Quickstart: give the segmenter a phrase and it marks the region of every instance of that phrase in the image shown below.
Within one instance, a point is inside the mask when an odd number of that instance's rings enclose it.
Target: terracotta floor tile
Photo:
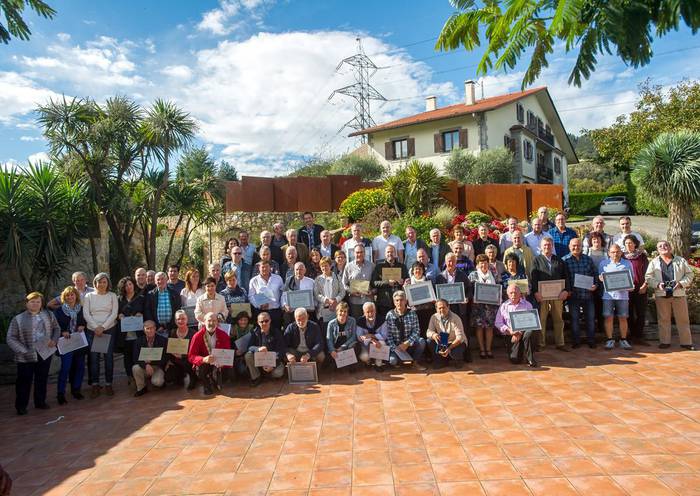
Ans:
[[[432,467],[435,478],[438,483],[447,482],[458,482],[478,479],[471,464],[467,461],[459,463],[443,463],[433,464]]]
[[[160,496],[178,494],[183,494],[193,479],[185,477],[160,477],[162,478],[155,479],[146,494],[149,496]],[[83,493],[86,494],[102,494],[100,493]]]
[[[682,473],[687,473],[692,472],[692,469],[688,466],[682,463],[673,455],[668,455],[658,454],[656,455],[634,455],[633,457],[648,473],[659,474]]]
[[[100,495],[105,494],[115,485],[116,481],[98,481],[96,482],[85,482],[75,487],[69,494],[73,496],[73,495],[78,496],[91,494],[92,495]]]
[[[352,480],[352,485],[355,486],[380,485],[393,484],[393,477],[391,471],[388,471],[386,467],[380,467],[365,466],[361,467],[353,467]]]
[[[578,496],[577,492],[567,479],[563,478],[542,478],[540,479],[525,479],[526,484],[534,496],[550,496],[554,495],[559,496]]]
[[[140,496],[145,495],[153,480],[139,479],[137,480],[126,480],[118,481],[110,490],[106,495],[109,496]]]
[[[331,470],[316,470],[312,473],[311,484],[311,488],[338,487],[348,486],[351,484],[352,472],[344,469],[333,469]]]
[[[395,496],[395,490],[393,485],[386,485],[364,486],[358,486],[352,485],[352,496]]]
[[[538,458],[543,457],[546,455],[542,449],[533,442],[527,442],[525,443],[504,444],[500,447],[506,455],[511,459],[520,458]]]
[[[486,495],[480,482],[476,481],[468,481],[466,482],[459,482],[439,483],[438,485],[441,496],[471,496]]]
[[[262,496],[266,494],[272,477],[272,472],[264,471],[259,472],[235,473],[229,485],[227,495],[244,496]]]
[[[471,463],[477,475],[480,480],[511,479],[519,477],[519,474],[510,462],[506,461],[475,461]]]
[[[485,491],[488,496],[531,496],[532,494],[522,479],[513,479],[511,480],[494,480],[482,481],[482,485]]]
[[[432,468],[429,464],[398,465],[394,464],[392,468],[394,484],[399,485],[421,483],[433,483],[435,479]]]
[[[659,477],[664,483],[679,494],[686,495],[700,495],[700,474],[667,474],[659,476]]]
[[[349,451],[343,452],[326,453],[321,456],[315,456],[314,466],[316,470],[321,470],[342,469],[351,472],[353,453]]]
[[[654,476],[650,475],[617,475],[613,477],[614,481],[631,495],[658,496],[674,495],[676,493],[665,485],[661,480]]]
[[[436,484],[411,484],[409,485],[400,485],[395,487],[395,492],[397,496],[440,496],[440,493]]]
[[[465,450],[470,461],[500,460],[504,460],[507,456],[502,449],[496,444],[486,444],[482,445],[467,446]]]
[[[399,448],[397,449],[390,450],[390,457],[393,464],[398,464],[402,465],[409,464],[429,464],[428,454],[425,450],[419,449],[407,449]]]
[[[605,475],[604,470],[589,458],[585,457],[568,457],[564,458],[555,458],[552,460],[557,468],[567,477],[591,475]]]
[[[570,477],[568,480],[576,489],[581,495],[591,495],[622,496],[626,494],[616,482],[612,478],[604,476],[584,476],[582,477]]]
[[[606,473],[611,475],[626,474],[645,473],[646,469],[641,465],[630,455],[605,455],[603,456],[594,456],[590,458],[603,469]]]
[[[561,477],[562,475],[559,470],[549,458],[532,458],[530,459],[513,459],[512,463],[520,474],[525,478]]]
[[[538,442],[539,446],[549,457],[557,457],[580,456],[584,454],[582,450],[572,441],[563,441],[554,441]]]
[[[203,459],[197,460],[185,460],[178,457],[168,466],[162,474],[162,477],[168,477],[191,476],[196,475],[201,469],[205,462]]]
[[[390,469],[391,463],[390,455],[389,451],[378,451],[369,450],[365,451],[355,451],[353,454],[353,467],[382,467]]]

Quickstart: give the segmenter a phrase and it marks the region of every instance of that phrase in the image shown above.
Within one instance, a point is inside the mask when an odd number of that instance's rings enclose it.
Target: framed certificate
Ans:
[[[233,366],[235,355],[235,350],[227,349],[215,348],[212,353],[216,360],[216,364],[220,366]]]
[[[176,354],[185,355],[188,353],[190,339],[169,338],[167,346],[167,352],[172,354]]]
[[[45,360],[51,357],[57,350],[56,346],[48,347],[48,340],[41,341],[35,342],[35,349],[44,361]]]
[[[188,319],[188,324],[189,326],[193,326],[197,325],[197,321],[195,317],[195,306],[185,306],[181,308],[186,312]]]
[[[497,305],[501,305],[502,288],[500,285],[487,283],[475,282],[474,299],[474,303],[482,304]]]
[[[232,303],[230,306],[230,313],[231,317],[235,319],[238,314],[242,312],[246,312],[250,318],[252,315],[251,307],[250,303]]]
[[[513,331],[518,331],[541,330],[541,325],[538,311],[534,309],[522,310],[514,311],[509,313],[510,326]]]
[[[511,279],[508,281],[508,285],[516,285],[520,289],[521,293],[525,295],[529,294],[529,283],[528,279]]]
[[[316,364],[315,362],[310,362],[302,363],[296,362],[288,364],[288,374],[289,384],[294,385],[309,385],[318,383],[318,376]]]
[[[157,361],[161,360],[164,348],[160,347],[153,347],[143,346],[140,350],[138,361],[143,361],[150,362]]]
[[[101,336],[93,335],[90,351],[94,353],[108,353],[111,340],[112,336],[108,334],[102,334]]]
[[[593,276],[589,276],[582,274],[574,274],[574,287],[576,288],[588,290],[595,284]]]
[[[251,303],[258,308],[265,304],[269,304],[275,302],[269,296],[263,293],[256,293],[250,297]]]
[[[559,294],[564,290],[565,286],[565,280],[561,279],[560,280],[540,281],[538,287],[538,291],[543,300],[555,300],[559,299]]]
[[[143,316],[131,316],[129,317],[124,317],[121,321],[120,327],[122,332],[142,331],[144,329],[143,324]]]
[[[407,284],[404,288],[406,292],[409,305],[414,306],[427,303],[431,303],[436,300],[432,282],[427,281],[408,285]]]
[[[397,347],[394,350],[394,352],[397,356],[400,361],[404,363],[408,363],[413,362],[413,357],[407,352]]]
[[[368,294],[370,290],[370,280],[354,279],[350,281],[350,292]]]
[[[629,270],[623,270],[619,271],[606,272],[602,273],[605,292],[622,291],[634,289],[634,285],[632,275]]]
[[[277,358],[277,353],[269,351],[263,352],[258,351],[254,353],[255,367],[269,367],[273,368],[276,366]]]
[[[376,345],[372,344],[369,345],[369,357],[372,359],[386,361],[388,362],[390,357],[390,350],[389,346],[384,343],[382,343],[381,347],[378,348]]]
[[[301,308],[314,308],[313,297],[313,290],[296,290],[287,292],[287,303],[292,309]]]
[[[218,325],[218,328],[225,332],[226,334],[230,335],[231,328],[231,324],[227,323],[222,323],[221,321]]]
[[[60,337],[57,344],[57,346],[60,356],[65,354],[88,346],[87,338],[84,332],[77,332],[71,334],[69,338]]]
[[[252,336],[252,332],[250,332],[234,341],[234,345],[237,351],[247,352],[249,347]]]
[[[381,273],[381,278],[383,282],[387,282],[391,280],[401,282],[402,280],[401,274],[402,272],[401,267],[383,267]]]
[[[354,349],[351,348],[343,351],[338,351],[335,361],[337,368],[341,368],[357,363],[357,357]]]
[[[450,304],[466,303],[466,300],[464,284],[460,282],[461,283],[440,284],[436,285],[437,298],[446,300]]]

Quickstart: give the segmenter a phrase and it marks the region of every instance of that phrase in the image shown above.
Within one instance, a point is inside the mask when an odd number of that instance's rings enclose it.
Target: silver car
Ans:
[[[607,214],[610,215],[621,215],[628,214],[630,210],[629,204],[627,198],[624,196],[611,196],[605,198],[602,202],[600,206],[600,214],[603,215]]]

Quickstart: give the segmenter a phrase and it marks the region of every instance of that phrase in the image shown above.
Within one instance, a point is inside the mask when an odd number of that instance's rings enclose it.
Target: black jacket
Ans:
[[[313,359],[323,350],[324,342],[320,328],[317,324],[309,320],[307,324],[305,335],[306,344],[309,349],[309,354]],[[288,348],[296,349],[299,345],[300,341],[300,331],[295,321],[287,326],[284,333],[284,338],[287,349]]]
[[[157,315],[157,289],[154,289],[146,295],[145,305],[144,320],[151,320],[155,322],[157,327],[163,327],[167,329],[175,328],[174,316],[175,312],[181,308],[181,300],[180,296],[170,289],[166,289],[170,298],[171,312],[170,320],[166,322],[159,322]]]
[[[396,259],[391,264],[384,260],[376,264],[372,272],[371,283],[372,288],[377,289],[377,294],[376,303],[378,307],[387,308],[393,308],[393,293],[402,288],[403,282],[409,278],[408,269]],[[387,281],[382,281],[382,268],[401,268],[401,280],[398,284],[393,286]]]
[[[426,248],[429,258],[430,262],[438,269],[444,265],[444,261],[446,254],[451,253],[451,248],[442,239],[439,246],[439,255],[437,261],[433,259],[433,254],[432,245],[428,245]]]
[[[153,348],[163,348],[163,352],[159,361],[150,362],[152,366],[158,366],[164,369],[167,359],[166,352],[168,340],[163,336],[156,334],[154,337]],[[133,342],[133,355],[135,363],[145,368],[146,362],[138,360],[140,352],[142,347],[147,347],[147,339],[144,333]]]
[[[314,223],[312,228],[314,237],[313,244],[311,244],[305,225],[298,229],[297,236],[299,243],[303,243],[310,249],[312,248],[321,241],[320,237],[320,233],[324,230],[323,226]]]
[[[551,263],[551,269],[544,255],[537,255],[534,259],[530,275],[531,286],[533,293],[538,291],[539,281],[557,280],[561,279],[565,280],[565,291],[570,292],[571,288],[566,265],[558,256],[552,254]]]
[[[264,334],[258,326],[251,333],[251,337],[249,343],[249,348],[252,347],[258,348],[264,346],[270,351],[277,352],[279,360],[283,362],[286,360],[286,350],[285,339],[280,329],[271,328],[269,334]]]
[[[330,257],[332,261],[333,260],[336,252],[337,252],[339,248],[336,244],[332,243],[331,242],[330,248],[331,246],[331,253]],[[321,245],[320,243],[315,246],[316,249],[318,249],[320,253],[320,250]],[[322,257],[324,256],[322,253]]]

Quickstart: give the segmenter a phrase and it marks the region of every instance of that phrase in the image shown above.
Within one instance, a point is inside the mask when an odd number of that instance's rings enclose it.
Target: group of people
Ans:
[[[673,254],[669,243],[661,240],[656,247],[658,255],[650,260],[641,236],[633,231],[629,217],[620,218],[620,232],[607,234],[603,217],[593,219],[591,229],[583,238],[566,225],[566,216],[559,212],[552,223],[544,206],[528,224],[509,218],[506,231],[493,240],[486,225],[478,226],[478,239],[467,240],[463,226],[455,226],[448,242],[437,227],[430,231],[430,240],[418,240],[415,228],[407,226],[404,241],[392,233],[390,221],[383,221],[374,240],[363,237],[361,224],[351,225],[351,237],[338,246],[332,242],[332,234],[314,221],[312,212],[303,213],[304,225],[296,231],[277,224],[260,234],[260,246],[254,246],[247,231],[227,240],[222,261],[209,264],[205,279],[191,267],[180,280],[180,268],[172,264],[165,273],[139,269],[118,281],[115,293],[108,273],[97,273],[89,287],[86,274],[77,271],[60,295],[46,302],[38,291],[26,295],[26,310],[11,319],[7,339],[17,361],[16,413],[26,414],[32,388],[35,408],[45,409],[49,368],[59,340],[85,339],[88,345],[62,354],[57,389],[58,404],[65,404],[68,383],[73,399],[84,399],[81,391],[86,367],[91,398],[113,394],[114,349],[122,351],[125,371],[137,397],[168,384],[194,389],[200,382],[205,394],[213,394],[224,381],[243,375],[256,387],[264,377],[280,379],[291,364],[313,362],[317,365],[354,371],[358,364],[346,365],[349,349],[359,362],[379,370],[408,364],[425,371],[425,365],[462,367],[478,351],[481,359],[492,359],[494,336],[503,341],[511,361],[537,367],[535,353],[546,347],[547,322],[551,318],[556,349],[566,351],[563,314],[567,308],[571,323],[571,348],[578,348],[584,339],[594,349],[596,327],[606,335],[605,349],[616,347],[612,324],[617,317],[620,348],[631,349],[633,343],[642,344],[648,294],[655,293],[661,349],[670,347],[672,316],[677,324],[682,348],[693,349],[685,292],[694,274],[684,258]],[[462,286],[462,299],[436,298],[409,305],[412,284],[439,290],[442,285]],[[539,326],[516,328],[511,314],[535,309]],[[628,289],[609,289],[605,273],[626,273],[632,281]],[[474,290],[489,286],[502,292],[498,301],[484,302]],[[121,330],[122,323],[128,317],[141,317],[143,329]],[[216,350],[234,350],[233,364],[227,363]],[[260,366],[258,355],[273,351],[275,359]],[[160,354],[143,353],[148,348],[163,350]]]

